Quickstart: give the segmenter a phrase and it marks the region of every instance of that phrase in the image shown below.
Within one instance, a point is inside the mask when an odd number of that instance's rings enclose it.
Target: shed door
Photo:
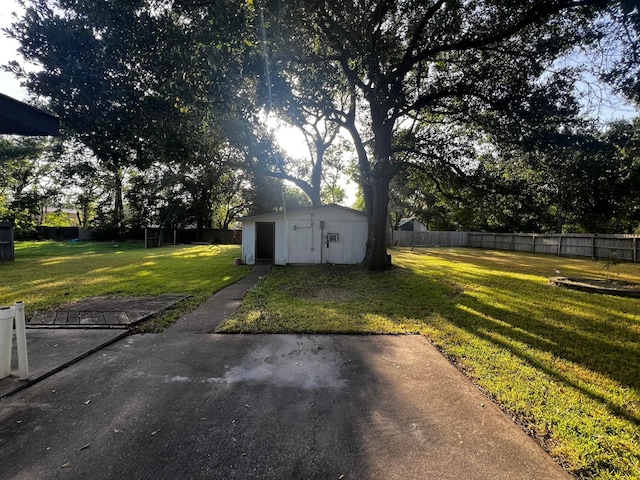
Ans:
[[[256,263],[263,264],[273,264],[275,256],[275,222],[256,222]]]

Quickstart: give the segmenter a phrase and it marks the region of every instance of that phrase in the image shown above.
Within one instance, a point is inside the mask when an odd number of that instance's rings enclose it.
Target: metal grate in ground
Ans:
[[[169,294],[150,297],[94,297],[51,311],[37,311],[27,324],[27,328],[126,328],[168,308],[180,301],[188,297],[188,295],[176,294]]]

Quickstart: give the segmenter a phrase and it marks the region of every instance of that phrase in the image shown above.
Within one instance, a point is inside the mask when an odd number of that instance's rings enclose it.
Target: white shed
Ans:
[[[407,231],[424,232],[428,231],[428,227],[422,223],[414,217],[409,218],[404,218],[400,220],[396,229],[403,231]]]
[[[242,259],[247,264],[261,263],[282,265],[289,264],[358,264],[364,259],[368,229],[367,217],[364,213],[337,205],[329,205],[294,209],[241,218],[242,226]]]

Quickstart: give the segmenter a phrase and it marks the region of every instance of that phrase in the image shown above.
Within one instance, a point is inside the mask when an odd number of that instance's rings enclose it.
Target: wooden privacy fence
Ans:
[[[389,244],[396,246],[451,247],[467,247],[549,254],[560,256],[577,257],[586,257],[600,259],[614,259],[636,263],[640,261],[640,235],[586,234],[546,234],[463,232],[442,232],[438,231],[416,232],[392,231]]]
[[[434,247],[438,246],[447,247],[468,247],[468,232],[444,231],[409,231],[393,230],[391,232],[390,245],[397,246],[409,246]]]
[[[165,229],[153,227],[149,227],[144,229],[145,248],[159,247],[172,244],[191,244],[195,243],[208,244],[242,244],[242,230],[204,229],[200,230],[192,229]]]
[[[637,235],[609,235],[587,234],[495,234],[475,232],[470,232],[468,246],[472,247],[551,254],[561,256],[586,257],[600,259],[608,259],[613,258],[624,261],[638,262],[639,255],[639,244]]]

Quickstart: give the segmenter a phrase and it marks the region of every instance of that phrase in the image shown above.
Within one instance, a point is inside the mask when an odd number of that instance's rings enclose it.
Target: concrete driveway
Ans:
[[[7,479],[247,479],[566,479],[570,477],[421,336],[345,336],[167,334],[129,336],[0,402],[0,477]]]

